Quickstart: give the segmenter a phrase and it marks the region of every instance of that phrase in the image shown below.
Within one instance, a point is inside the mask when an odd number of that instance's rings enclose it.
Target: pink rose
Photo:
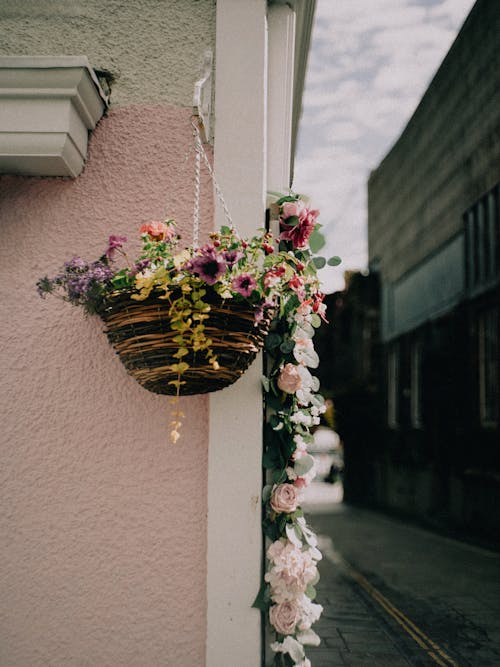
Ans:
[[[281,370],[277,383],[279,388],[283,391],[289,394],[292,394],[302,387],[302,381],[298,371],[297,366],[291,363],[287,363]]]
[[[270,622],[278,633],[285,635],[289,635],[293,634],[300,617],[299,611],[296,605],[290,601],[284,601],[284,602],[271,606],[269,610],[269,614]]]
[[[293,513],[297,508],[299,500],[297,488],[292,484],[284,483],[275,487],[272,493],[270,504],[272,509],[277,513]]]
[[[306,247],[310,236],[314,230],[319,211],[304,209],[301,214],[297,223],[298,224],[292,225],[287,224],[282,217],[280,225],[282,230],[280,236],[280,240],[290,241],[295,249],[302,249]]]

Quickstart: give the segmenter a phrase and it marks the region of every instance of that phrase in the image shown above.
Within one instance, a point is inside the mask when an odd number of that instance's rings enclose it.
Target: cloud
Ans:
[[[444,57],[475,0],[376,0],[318,0],[303,103],[303,109],[295,167],[294,189],[309,194],[322,212],[321,221],[325,226],[329,251],[344,256],[343,269],[362,268],[367,264],[366,201],[366,183],[370,170],[377,166],[403,129]],[[324,283],[327,290],[338,288],[342,270],[328,270]]]

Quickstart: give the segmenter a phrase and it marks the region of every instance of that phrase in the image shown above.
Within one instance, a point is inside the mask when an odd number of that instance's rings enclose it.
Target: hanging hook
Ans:
[[[194,86],[193,105],[193,115],[197,117],[200,132],[204,142],[210,141],[210,124],[212,93],[212,71],[213,55],[211,50],[207,50],[204,55],[202,67],[202,77],[196,81]]]

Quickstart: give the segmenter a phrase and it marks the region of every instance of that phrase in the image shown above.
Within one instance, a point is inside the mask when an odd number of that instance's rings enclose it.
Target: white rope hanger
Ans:
[[[199,242],[199,226],[200,204],[201,174],[201,160],[202,160],[211,178],[217,198],[223,208],[225,219],[229,227],[233,227],[233,221],[219,185],[215,177],[214,171],[203,146],[199,128],[192,120],[193,135],[195,151],[195,167],[194,190],[193,227],[193,248],[197,250]]]

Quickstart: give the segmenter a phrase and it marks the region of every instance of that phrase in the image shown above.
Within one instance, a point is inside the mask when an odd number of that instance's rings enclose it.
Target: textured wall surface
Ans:
[[[215,48],[215,0],[34,0],[22,2],[18,0],[1,0],[0,5],[0,22],[1,26],[0,55],[87,55],[93,67],[110,71],[116,80],[112,94],[112,104],[144,103],[149,104],[165,101],[175,105],[191,106],[194,82],[198,77],[203,54],[207,48]]]
[[[191,239],[192,183],[193,165],[189,111],[165,105],[156,107],[134,106],[111,111],[91,137],[89,158],[85,171],[77,180],[0,177],[0,331],[1,477],[0,664],[11,667],[93,665],[101,667],[170,665],[189,667],[204,665],[206,612],[206,490],[208,398],[200,397],[181,399],[186,416],[181,439],[174,447],[168,442],[169,399],[146,391],[130,378],[107,342],[99,318],[85,318],[79,310],[50,296],[44,301],[36,295],[35,280],[43,274],[53,275],[62,262],[77,253],[92,260],[102,253],[109,233],[125,234],[134,240],[140,223],[169,214],[177,218],[187,242]],[[212,226],[211,190],[204,180],[203,237]]]

